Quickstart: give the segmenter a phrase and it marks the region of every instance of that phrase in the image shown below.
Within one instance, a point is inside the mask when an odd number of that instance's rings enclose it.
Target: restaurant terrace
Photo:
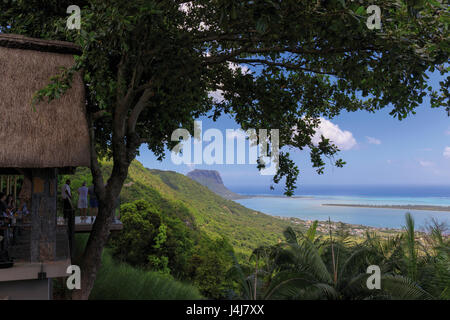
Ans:
[[[81,74],[74,74],[72,86],[65,94],[49,103],[45,101],[33,107],[31,102],[35,93],[47,85],[51,77],[58,75],[62,68],[70,68],[74,62],[74,55],[79,53],[78,47],[71,43],[28,38],[23,36],[0,33],[0,111],[2,115],[0,119],[0,191],[12,196],[16,208],[8,214],[0,213],[0,252],[11,257],[11,262],[0,261],[0,299],[52,299],[52,278],[67,277],[66,269],[71,263],[71,255],[69,243],[73,236],[69,235],[67,226],[69,222],[58,216],[59,197],[58,180],[64,174],[72,174],[77,167],[89,167],[90,161],[88,126],[85,115],[85,92]],[[79,232],[90,232],[91,226],[77,220],[77,227]]]

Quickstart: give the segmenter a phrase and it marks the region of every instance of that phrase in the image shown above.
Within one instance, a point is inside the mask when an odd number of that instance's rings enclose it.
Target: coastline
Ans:
[[[272,198],[291,199],[300,199],[298,198],[305,199],[315,199],[315,197],[313,196],[308,196],[294,195],[290,197],[282,195],[260,195],[256,195],[238,194],[242,197],[237,200],[242,199],[261,198]]]
[[[340,229],[346,231],[349,235],[354,236],[360,238],[364,237],[367,232],[376,233],[383,238],[385,238],[401,233],[403,230],[399,228],[379,227],[375,227],[357,224],[346,223],[339,221],[325,221],[317,220],[318,224],[317,229],[318,232],[325,235],[329,232],[330,228],[334,232]],[[281,220],[288,221],[295,225],[301,225],[308,228],[313,224],[314,220],[304,220],[299,218],[293,217],[285,217],[281,216],[271,215],[271,216]]]
[[[386,209],[412,210],[430,211],[449,212],[450,212],[450,206],[446,206],[424,205],[375,205],[355,204],[321,204],[322,206],[337,207],[348,207],[363,208]]]
[[[347,204],[325,203],[320,206],[339,207],[367,208],[382,209],[389,209],[408,210],[425,211],[446,212],[450,212],[450,206],[430,205],[414,205],[410,204],[398,205],[394,205],[382,204],[378,205],[364,204]],[[305,196],[295,195],[291,197],[280,195],[245,195],[239,194],[241,198],[231,200],[236,200],[258,198],[268,198],[291,199],[316,199],[316,197],[312,195]]]
[[[388,237],[402,232],[404,227],[398,226],[371,226],[359,223],[343,222],[341,219],[331,220],[331,227],[328,221],[318,219],[318,233],[327,234],[330,228],[335,231],[344,228],[351,236],[362,237],[368,232],[374,232],[384,237]],[[381,205],[361,204],[339,204],[331,203],[325,204],[323,203],[319,206],[328,207],[373,208],[374,209],[394,209],[408,211],[419,211],[450,212],[450,206],[428,205],[413,205],[411,204],[397,205],[379,204]],[[291,216],[282,216],[272,213],[267,212],[263,213],[281,220],[288,221],[294,225],[299,225],[307,228],[314,222],[312,220]],[[288,199],[289,197],[276,195],[245,195],[246,199],[259,198]],[[307,195],[309,196],[294,196],[290,199],[315,199],[316,197]]]

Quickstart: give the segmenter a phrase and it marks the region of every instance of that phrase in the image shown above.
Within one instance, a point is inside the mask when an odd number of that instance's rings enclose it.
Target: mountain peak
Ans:
[[[221,196],[227,199],[238,199],[243,198],[242,196],[233,192],[226,188],[219,172],[215,170],[205,170],[195,169],[187,174],[187,178],[188,177],[197,182],[207,187],[212,191]]]
[[[215,170],[205,170],[195,169],[187,174],[187,176],[191,178],[194,177],[203,177],[208,178],[218,183],[219,184],[223,184],[223,181],[219,172]]]

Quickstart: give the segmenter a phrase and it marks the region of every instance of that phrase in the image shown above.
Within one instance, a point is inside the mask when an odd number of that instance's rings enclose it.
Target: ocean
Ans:
[[[232,188],[233,191],[244,195],[256,195],[256,197],[236,200],[241,204],[249,208],[272,215],[287,217],[294,217],[306,220],[315,220],[326,221],[329,217],[332,221],[384,228],[402,228],[405,223],[405,214],[408,210],[402,209],[339,207],[323,206],[323,204],[350,204],[373,205],[421,205],[450,206],[450,186],[305,186],[295,192],[296,197],[283,197],[281,191],[268,192],[267,187],[264,191],[260,188]],[[447,224],[450,228],[450,212],[439,211],[411,210],[410,212],[414,219],[417,229],[423,229],[434,220]]]

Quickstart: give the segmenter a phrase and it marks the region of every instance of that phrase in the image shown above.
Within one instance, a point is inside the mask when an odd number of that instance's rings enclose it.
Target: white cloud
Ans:
[[[213,99],[215,103],[220,103],[224,101],[225,100],[223,94],[224,92],[221,90],[215,90],[217,91],[210,92],[208,93],[209,97],[211,97]]]
[[[381,140],[377,139],[372,137],[366,136],[366,138],[369,144],[381,145],[379,144],[381,144]]]
[[[392,164],[393,161],[389,159],[387,161],[388,164]]]
[[[338,125],[334,124],[330,121],[322,118],[320,118],[321,121],[319,126],[316,130],[316,132],[312,139],[313,144],[317,145],[321,140],[321,135],[328,139],[342,150],[349,150],[355,147],[357,143],[351,132],[345,130],[341,130]]]
[[[444,150],[443,154],[445,158],[446,158],[450,159],[450,147],[446,147]]]
[[[434,166],[434,163],[430,161],[426,161],[420,160],[419,163],[422,167],[430,167]]]

